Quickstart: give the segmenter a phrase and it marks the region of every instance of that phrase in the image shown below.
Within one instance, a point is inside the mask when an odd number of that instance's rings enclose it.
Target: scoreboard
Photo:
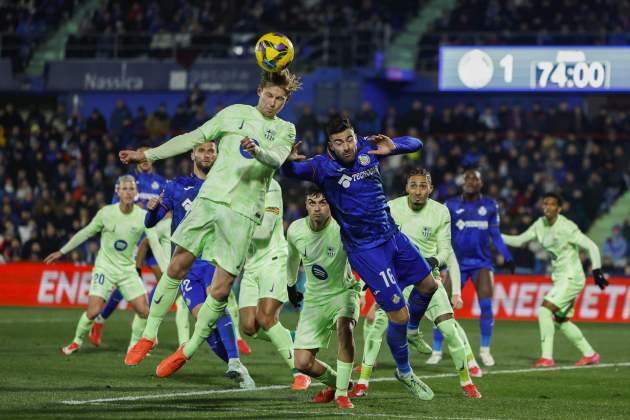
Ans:
[[[533,46],[529,47],[515,46],[486,47],[482,46],[441,46],[439,53],[438,86],[440,91],[472,92],[477,91],[510,91],[533,92],[539,91],[612,92],[630,91],[630,47],[556,46]]]

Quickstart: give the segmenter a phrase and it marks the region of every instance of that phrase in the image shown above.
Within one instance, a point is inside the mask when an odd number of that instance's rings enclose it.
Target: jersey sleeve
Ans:
[[[321,182],[320,175],[321,177],[321,172],[319,168],[318,160],[316,158],[312,158],[299,162],[286,162],[281,168],[281,175],[308,181],[318,184]]]
[[[501,236],[505,244],[509,246],[516,247],[521,247],[527,243],[535,239],[536,238],[535,231],[535,227],[536,223],[534,223],[524,232],[518,235],[510,235],[502,234]]]
[[[456,257],[454,252],[451,252],[446,260],[446,264],[450,280],[451,280],[452,295],[461,295],[461,274],[459,265]]]
[[[289,287],[294,286],[297,281],[297,277],[301,258],[300,254],[295,245],[295,225],[293,223],[287,230],[288,253],[287,262],[287,283]]]
[[[266,240],[270,239],[273,233],[274,229],[280,218],[280,212],[283,206],[282,195],[282,191],[273,180],[265,197],[265,210],[261,224],[256,227],[253,234],[253,240]]]
[[[505,243],[502,238],[499,228],[500,222],[499,209],[497,204],[494,201],[490,207],[492,211],[489,216],[489,232],[493,242],[498,251],[500,252],[503,257],[505,261],[512,261],[512,257]]]
[[[423,142],[419,139],[414,137],[408,136],[404,136],[398,137],[392,139],[395,146],[395,150],[389,155],[394,155],[412,153],[421,150],[423,147]]]
[[[172,181],[170,181],[165,184],[163,189],[161,193],[162,195],[162,203],[158,203],[158,206],[152,210],[148,209],[146,214],[144,223],[146,228],[151,228],[155,226],[158,222],[164,218],[168,211],[173,209],[173,190]]]
[[[572,244],[584,249],[588,252],[591,262],[593,270],[601,268],[601,255],[598,246],[589,238],[581,232],[577,226],[571,221],[571,226],[568,233],[569,241]]]
[[[145,228],[145,233],[154,256],[162,272],[165,273],[168,268],[169,262],[169,257],[165,253],[159,241],[159,239],[155,229],[153,228]]]
[[[201,144],[207,141],[203,131],[199,128],[194,130],[177,136],[169,140],[163,144],[155,148],[152,148],[145,151],[145,158],[150,161],[155,161],[164,159],[184,153],[192,149],[197,145]]]
[[[436,234],[437,242],[437,253],[436,257],[440,265],[444,264],[447,260],[449,255],[453,253],[451,242],[451,221],[450,214],[446,208],[442,207],[443,211],[443,215],[442,220],[438,227]]]
[[[103,209],[100,209],[88,225],[87,225],[76,233],[60,250],[61,254],[66,254],[74,249],[86,240],[91,237],[102,231],[104,226],[103,217]]]

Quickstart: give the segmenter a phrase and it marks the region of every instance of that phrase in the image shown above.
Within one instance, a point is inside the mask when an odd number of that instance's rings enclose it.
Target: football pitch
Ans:
[[[579,324],[585,335],[602,357],[602,365],[577,369],[572,365],[580,356],[560,332],[556,334],[555,369],[533,370],[530,366],[539,353],[537,324],[533,322],[496,322],[492,351],[498,364],[492,368],[484,368],[485,376],[475,381],[484,398],[470,401],[463,396],[448,355],[437,367],[423,364],[426,356],[412,353],[412,367],[435,391],[435,399],[429,402],[413,400],[393,378],[394,364],[384,341],[367,398],[354,399],[355,410],[338,410],[334,404],[313,404],[308,401],[322,386],[315,385],[306,393],[296,393],[289,389],[291,377],[288,369],[276,354],[270,343],[248,338],[254,354],[242,357],[259,389],[252,391],[236,390],[234,382],[223,376],[225,365],[206,346],[180,371],[169,379],[159,379],[153,375],[157,362],[176,349],[176,335],[172,314],[163,324],[158,348],[138,368],[127,367],[122,363],[129,337],[131,312],[117,311],[105,327],[102,346],[94,349],[87,340],[81,351],[69,357],[61,356],[59,349],[71,341],[80,310],[0,308],[0,349],[3,370],[0,376],[0,419],[64,418],[75,419],[115,418],[123,419],[202,418],[270,419],[351,417],[397,419],[587,419],[629,418],[630,412],[630,325]],[[478,348],[479,338],[477,321],[462,321],[474,348]],[[333,339],[329,349],[321,353],[321,358],[334,367],[336,343]],[[362,348],[361,321],[356,331],[356,360],[360,361]],[[282,315],[283,324],[293,329],[297,319],[295,312]],[[428,323],[423,321],[425,336],[431,337]]]

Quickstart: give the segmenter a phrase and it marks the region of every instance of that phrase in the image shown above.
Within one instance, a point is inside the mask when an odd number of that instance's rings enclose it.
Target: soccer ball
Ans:
[[[288,37],[280,33],[270,32],[260,37],[256,43],[255,52],[257,64],[264,70],[270,72],[279,72],[286,68],[294,59],[294,48],[292,43]]]

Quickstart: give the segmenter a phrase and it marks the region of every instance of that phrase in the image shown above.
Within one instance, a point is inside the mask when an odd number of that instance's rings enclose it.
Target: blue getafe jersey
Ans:
[[[481,195],[480,199],[474,202],[465,201],[460,197],[455,197],[447,200],[446,204],[449,210],[451,218],[451,233],[454,251],[462,270],[485,268],[493,269],[493,261],[491,249],[491,241],[507,261],[512,260],[511,256],[500,235],[499,227],[500,221],[499,210],[495,200]]]
[[[342,241],[348,253],[376,247],[390,239],[399,230],[391,217],[383,187],[379,167],[379,156],[366,153],[376,148],[363,137],[357,137],[357,156],[353,165],[346,167],[340,163],[329,153],[319,155],[301,162],[288,162],[281,168],[284,175],[314,182],[323,192],[330,206],[332,215],[340,226]],[[395,138],[396,149],[393,154],[407,153],[419,150],[422,146],[422,142],[412,137]]]
[[[194,175],[188,176],[180,176],[168,181],[164,187],[163,204],[166,209],[172,211],[171,232],[174,232],[177,227],[181,222],[188,212],[193,201],[197,195],[202,184],[203,180]]]
[[[137,202],[142,204],[145,209],[148,201],[152,198],[157,198],[164,187],[166,181],[164,177],[155,173],[145,173],[136,171],[129,174],[135,178],[137,186],[138,192]],[[119,202],[119,198],[117,194],[113,195],[112,203],[116,203]]]

